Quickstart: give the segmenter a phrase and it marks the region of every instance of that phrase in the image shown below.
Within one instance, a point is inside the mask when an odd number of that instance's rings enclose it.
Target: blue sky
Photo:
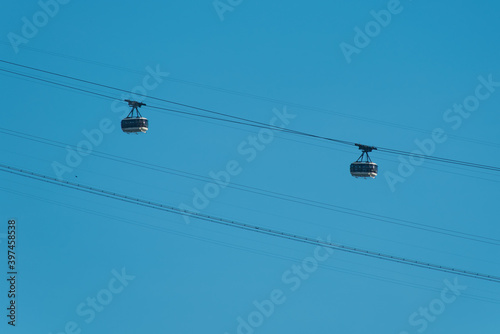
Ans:
[[[499,167],[500,75],[497,65],[500,53],[496,40],[500,19],[499,3],[492,1],[421,1],[283,2],[219,1],[216,9],[212,1],[87,3],[79,1],[5,3],[1,22],[1,59],[130,90],[126,95],[101,88],[96,91],[121,99],[146,91],[145,104],[170,107],[147,97],[157,97],[268,123],[287,113],[286,128],[372,145],[413,152],[424,142],[432,155]],[[2,333],[198,333],[468,333],[498,333],[499,322],[498,284],[337,252],[235,229],[174,215],[1,172],[1,213],[0,246],[6,254],[7,220],[17,219],[17,328],[7,325],[7,280],[1,279]],[[252,149],[251,141],[259,136],[259,129],[189,117],[145,107],[140,110],[150,123],[148,134],[126,135],[118,128],[126,105],[0,71],[4,123],[0,128],[2,158],[0,163],[176,207],[191,206],[202,213],[399,256],[499,276],[498,246],[344,213],[355,210],[449,230],[500,239],[497,215],[500,179],[498,173],[430,162],[412,165],[400,157],[376,151],[370,155],[379,165],[379,176],[373,180],[358,180],[349,175],[349,164],[360,156],[356,148],[275,132]],[[205,177],[231,170],[229,187],[218,187],[196,208],[193,201],[211,187],[206,180],[176,175],[90,155],[75,157],[66,149],[6,134],[4,129],[76,146],[91,142],[89,149]],[[328,204],[328,209],[235,189],[239,184]],[[471,111],[455,112],[453,106],[466,103]],[[34,73],[1,63],[0,69]],[[446,138],[437,142],[431,135],[437,129]],[[347,57],[341,45],[357,49]],[[57,82],[75,84],[60,77]],[[96,88],[78,83],[80,88]]]

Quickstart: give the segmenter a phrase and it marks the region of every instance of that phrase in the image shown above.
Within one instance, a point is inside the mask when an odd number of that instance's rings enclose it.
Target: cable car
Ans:
[[[376,163],[372,162],[370,158],[368,153],[376,149],[375,147],[367,146],[359,144],[355,144],[362,152],[361,156],[354,162],[350,166],[350,171],[351,175],[357,178],[376,178],[378,171],[378,167]]]
[[[121,127],[123,132],[128,133],[137,133],[141,132],[145,134],[148,129],[148,122],[147,118],[143,118],[138,109],[142,106],[145,106],[145,104],[140,102],[125,100],[129,105],[132,109],[126,118],[121,121]],[[133,115],[135,110],[135,116]]]

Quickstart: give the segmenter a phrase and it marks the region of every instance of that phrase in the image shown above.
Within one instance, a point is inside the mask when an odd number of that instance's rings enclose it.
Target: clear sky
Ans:
[[[118,87],[132,92],[125,94],[2,64],[0,68],[34,75],[124,99],[146,93],[145,104],[174,107],[147,97],[157,97],[315,134],[372,145],[495,166],[500,166],[500,85],[498,32],[500,27],[500,4],[496,1],[276,1],[227,0],[86,2],[82,1],[28,0],[4,3],[1,16],[0,59]],[[320,248],[167,213],[2,172],[0,176],[1,333],[378,333],[499,333],[499,284]],[[349,166],[361,153],[354,147],[174,114],[143,106],[141,112],[151,122],[147,134],[127,135],[120,130],[120,121],[129,108],[124,104],[0,71],[3,122],[0,128],[2,163],[62,179],[176,207],[190,207],[202,213],[384,253],[492,275],[500,275],[498,207],[500,175],[496,172],[418,161],[374,151],[370,157],[380,165],[376,180],[357,180],[349,175]],[[8,324],[7,225],[15,217],[17,226],[16,329]],[[489,243],[452,236],[456,232],[488,237]],[[273,197],[272,192],[298,197],[295,202]],[[105,153],[106,158],[71,150],[78,144],[83,151]],[[131,164],[133,159],[160,167],[146,168]],[[62,142],[67,148],[45,144],[44,139]],[[258,193],[240,190],[240,185],[258,188]],[[126,162],[109,159],[109,154],[125,158]],[[454,233],[435,233],[437,227]],[[206,180],[220,177],[219,184]]]

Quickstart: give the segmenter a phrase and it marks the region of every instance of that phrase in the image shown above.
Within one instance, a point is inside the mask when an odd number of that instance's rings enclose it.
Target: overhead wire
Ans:
[[[244,246],[240,244],[221,241],[208,236],[197,236],[190,233],[183,232],[162,226],[155,225],[150,223],[144,223],[110,214],[105,213],[50,199],[42,197],[0,186],[0,191],[10,193],[25,198],[31,198],[36,200],[92,215],[143,228],[175,235],[179,237],[195,240],[223,247],[225,247],[263,256],[270,257],[282,260],[296,262],[301,260],[301,258],[296,257],[263,250],[253,247]],[[370,279],[402,286],[411,287],[417,289],[438,292],[441,290],[433,286],[420,283],[410,282],[405,280],[363,272],[338,266],[329,265],[324,263],[319,263],[318,267],[327,270]],[[463,296],[470,299],[496,304],[500,304],[500,300],[471,293],[464,293]],[[484,291],[477,289],[478,292],[489,293],[488,291]],[[414,274],[410,276],[414,279]]]
[[[328,137],[271,125],[241,117],[236,116],[190,105],[154,97],[148,97],[148,98],[178,105],[200,111],[206,112],[218,116],[203,115],[191,112],[157,106],[148,106],[154,109],[178,113],[186,115],[248,126],[262,128],[289,133],[346,145],[355,146],[354,142],[332,138]],[[467,167],[500,172],[500,167],[486,165],[457,160],[398,150],[382,147],[376,147],[382,152],[407,156]],[[105,88],[123,92],[127,92],[126,90],[107,85],[100,84],[95,82],[40,69],[3,60],[0,60],[0,62],[6,63],[10,65],[21,67],[56,76]],[[117,100],[113,97],[105,94],[93,92],[88,90],[40,78],[25,74],[4,69],[0,69],[0,71],[18,75],[64,87],[110,99]],[[216,116],[228,117],[223,118]]]
[[[207,236],[199,236],[165,227],[156,225],[149,223],[144,223],[110,214],[105,213],[42,197],[0,186],[0,191],[7,192],[25,198],[30,198],[47,203],[63,207],[72,210],[79,211],[84,213],[101,217],[123,223],[160,232],[166,233],[223,247],[225,247],[263,256],[271,257],[277,259],[296,262],[302,260],[296,257],[263,250],[253,247],[249,247],[239,244],[221,241]],[[441,290],[433,286],[420,283],[409,282],[405,280],[363,272],[338,266],[329,265],[324,263],[319,263],[318,267],[331,271],[347,274],[402,286],[411,287],[417,289],[438,292]],[[464,293],[463,296],[470,299],[496,304],[500,304],[500,300],[471,293]],[[483,291],[478,289],[478,292],[489,293],[488,291]],[[414,279],[414,274],[410,276]]]
[[[407,220],[389,217],[384,215],[375,214],[360,210],[322,202],[254,187],[231,182],[228,186],[230,188],[261,195],[286,201],[310,206],[354,216],[404,227],[448,236],[493,245],[500,245],[500,240],[469,233],[438,227],[426,224],[418,223]],[[214,181],[208,177],[141,161],[95,150],[88,154],[98,157],[126,164],[187,178],[209,182]],[[9,135],[44,144],[61,148],[71,148],[78,151],[77,146],[37,136],[30,135],[19,131],[14,131],[0,127],[0,133]]]
[[[388,153],[395,154],[417,158],[433,160],[439,162],[452,164],[482,169],[496,171],[500,171],[500,167],[491,166],[482,164],[479,164],[461,161],[445,158],[428,156],[428,155],[392,149],[381,147],[377,147],[377,150]]]
[[[193,116],[206,119],[215,120],[258,128],[264,128],[277,131],[303,135],[309,137],[350,145],[354,145],[356,143],[347,141],[330,138],[322,136],[305,133],[293,130],[271,125],[230,115],[226,116],[232,119],[221,118],[215,116],[203,115],[186,111],[169,108],[147,105],[151,108],[175,113],[184,115]],[[116,98],[105,94],[89,91],[89,90],[41,78],[36,77],[29,75],[0,68],[0,71],[20,76],[55,85],[60,86],[89,94],[98,95],[96,96],[103,97],[114,101],[118,100]]]
[[[421,133],[428,134],[432,131],[401,124],[379,120],[367,117],[358,116],[346,113],[338,112],[323,108],[304,105],[299,103],[272,98],[237,91],[198,83],[169,76],[164,80],[193,86],[234,95],[270,102],[288,105],[302,109],[309,110],[345,118],[368,122],[390,127],[399,128]],[[54,52],[51,52],[26,46],[18,46],[18,47],[36,52],[48,54],[54,56],[95,65],[136,74],[143,74],[143,72],[136,70],[124,67],[86,59],[78,57],[66,55]],[[458,140],[500,148],[500,144],[471,138],[464,137],[453,134],[448,134],[449,137]],[[0,43],[6,46],[10,46],[10,43],[1,40]]]
[[[55,76],[72,80],[105,88],[125,93],[131,93],[124,89],[119,88],[90,81],[74,77],[32,67],[11,62],[0,59],[0,62],[19,67]],[[169,100],[152,96],[148,96],[149,99],[155,100],[193,109],[217,115],[234,119],[241,121],[267,127],[271,125],[260,122],[244,118],[226,114],[207,109],[176,102]],[[158,107],[152,107],[160,110],[175,111],[171,109]],[[274,129],[281,129],[283,128],[271,126]],[[198,116],[200,114],[195,114]]]
[[[121,194],[114,192],[69,181],[62,181],[52,177],[38,173],[3,164],[0,164],[0,171],[44,182],[61,186],[75,190],[81,191],[96,195],[167,212],[179,215],[184,215],[196,219],[210,222],[243,230],[250,231],[270,236],[312,245],[320,246],[344,252],[406,265],[437,271],[451,273],[462,276],[496,283],[500,283],[500,276],[490,275],[431,263],[377,252],[363,249],[326,241],[318,240],[308,237],[260,226],[249,224],[205,214],[189,210],[180,209],[172,206],[146,200]]]

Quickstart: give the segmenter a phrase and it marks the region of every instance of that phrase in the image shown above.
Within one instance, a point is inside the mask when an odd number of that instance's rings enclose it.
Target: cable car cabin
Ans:
[[[145,106],[145,104],[141,102],[133,101],[129,100],[125,100],[129,105],[132,109],[126,118],[121,121],[121,127],[124,133],[137,133],[141,132],[145,133],[148,129],[148,120],[140,115],[139,109],[141,106]],[[135,116],[134,114],[135,111]]]
[[[378,167],[376,163],[370,162],[360,162],[356,161],[358,162],[353,162],[350,166],[350,171],[351,175],[357,178],[370,178],[368,177],[375,178],[377,175],[378,171]]]
[[[148,121],[146,118],[142,117],[127,117],[121,121],[121,127],[124,133],[137,133],[141,132],[145,134],[148,129]]]
[[[376,178],[378,171],[378,167],[376,163],[372,162],[369,156],[370,151],[378,149],[374,147],[358,144],[354,144],[363,152],[356,162],[353,162],[350,166],[350,171],[351,175],[357,178]]]

